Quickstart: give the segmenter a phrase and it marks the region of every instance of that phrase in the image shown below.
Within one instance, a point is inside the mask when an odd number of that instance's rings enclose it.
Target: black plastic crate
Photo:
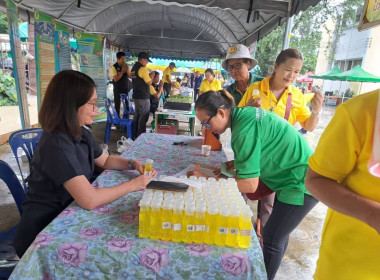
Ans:
[[[190,111],[191,109],[191,104],[189,103],[171,102],[165,102],[164,107],[164,109],[175,110],[186,111]]]

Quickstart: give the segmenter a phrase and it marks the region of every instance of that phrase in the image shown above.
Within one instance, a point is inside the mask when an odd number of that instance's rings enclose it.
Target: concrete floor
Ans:
[[[301,280],[311,279],[315,269],[315,264],[318,257],[318,252],[320,243],[320,239],[323,223],[327,209],[328,208],[319,202],[318,205],[311,211],[297,228],[291,235],[288,248],[276,277],[276,280],[303,279]],[[19,219],[19,215],[13,199],[8,190],[1,180],[0,185],[0,230],[3,231],[18,223]],[[320,122],[314,132],[310,132],[304,136],[314,150],[322,133],[329,122],[335,111],[335,107],[326,106],[322,113]],[[11,166],[18,176],[20,175],[16,161],[11,151],[8,143],[0,145],[0,159],[6,161]],[[92,132],[95,138],[98,143],[103,143],[105,127],[105,122],[92,125]],[[111,139],[109,143],[109,150],[111,154],[118,154],[116,150],[116,142],[125,134],[118,131],[114,130],[111,133]],[[228,131],[221,136],[224,150],[230,160],[234,157],[229,144],[230,135]],[[253,211],[256,212],[256,202],[250,202]],[[29,167],[25,163],[22,168],[26,174]],[[199,124],[197,124],[197,131],[201,130]],[[17,116],[18,111],[12,113]],[[295,128],[301,128],[297,124]],[[2,117],[3,122],[5,117]]]

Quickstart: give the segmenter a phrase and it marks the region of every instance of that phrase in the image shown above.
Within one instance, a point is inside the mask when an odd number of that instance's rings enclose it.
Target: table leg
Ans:
[[[157,112],[155,112],[155,131],[157,134],[158,124],[158,118],[159,114],[158,116]]]

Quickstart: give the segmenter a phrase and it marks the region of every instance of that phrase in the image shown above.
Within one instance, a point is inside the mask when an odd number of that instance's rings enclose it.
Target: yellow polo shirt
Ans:
[[[372,151],[374,123],[379,93],[379,89],[372,92],[358,96],[344,103],[338,107],[334,116],[321,137],[315,152],[309,159],[309,167],[320,175],[336,181],[349,190],[359,195],[380,203],[380,179],[371,175],[368,171],[368,163]],[[322,233],[322,240],[314,279],[319,280],[331,279],[338,280],[356,280],[361,279],[371,280],[380,279],[380,235],[371,227],[359,220],[329,209],[327,214]]]
[[[277,100],[273,93],[270,90],[269,82],[271,77],[270,75],[261,81],[251,84],[247,89],[238,106],[239,107],[245,107],[248,102],[248,100],[252,98],[253,91],[258,90],[260,95],[262,99],[262,104],[261,108],[272,111],[281,117],[285,117],[286,106],[289,93],[290,91],[292,95],[292,104],[289,117],[288,122],[294,125],[297,120],[300,124],[310,117],[311,113],[309,108],[304,100],[304,96],[302,92],[297,88],[291,85],[287,88],[279,100]]]
[[[149,87],[150,91],[150,95],[153,95],[157,93],[153,86],[151,84]]]
[[[169,66],[164,70],[163,77],[163,82],[166,83],[171,83],[171,70]],[[166,76],[168,75],[169,76],[169,80],[167,80]]]
[[[205,92],[210,91],[218,91],[222,89],[221,83],[219,79],[214,78],[212,82],[210,83],[205,79],[202,81],[200,86],[199,91]]]
[[[175,82],[175,84],[178,88],[179,87],[181,86],[179,82],[177,82],[179,81]]]

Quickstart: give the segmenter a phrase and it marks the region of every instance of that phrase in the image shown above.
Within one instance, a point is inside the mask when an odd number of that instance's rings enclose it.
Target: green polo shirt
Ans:
[[[236,84],[234,83],[227,88],[227,90],[233,97],[235,101],[236,107],[240,102],[245,93],[240,91],[236,88]],[[263,78],[259,78],[251,73],[250,74],[250,81],[248,86],[257,81],[261,81],[262,79]]]
[[[304,185],[304,180],[308,166],[308,158],[312,154],[312,150],[304,138],[286,120],[271,112],[259,108],[249,107],[242,108],[234,108],[232,112],[231,121],[231,143],[235,158],[234,164],[238,172],[237,177],[241,179],[259,177],[268,187],[276,192],[278,200],[285,203],[296,205],[303,205],[304,201],[304,193],[308,193]]]

